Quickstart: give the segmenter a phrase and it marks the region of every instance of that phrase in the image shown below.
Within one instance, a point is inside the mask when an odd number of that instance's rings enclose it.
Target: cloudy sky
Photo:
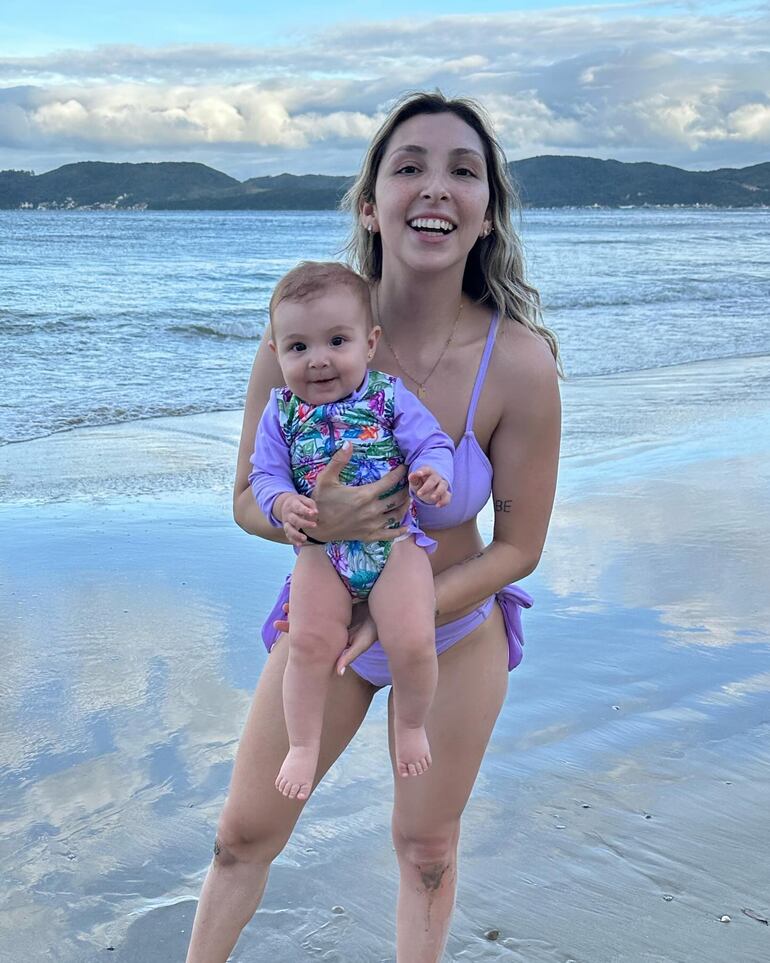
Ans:
[[[389,0],[388,4],[341,0],[258,5],[240,0],[133,0],[130,13],[90,0],[36,0],[33,18],[28,0],[3,0],[0,9],[0,167],[43,171],[77,160],[197,160],[240,178],[283,172],[351,173],[356,169],[366,142],[393,98],[409,89],[438,87],[448,94],[476,96],[489,109],[510,159],[550,153],[656,161],[697,170],[770,161],[770,4],[751,2],[610,2],[600,4],[481,0],[479,12],[469,13],[470,0]]]

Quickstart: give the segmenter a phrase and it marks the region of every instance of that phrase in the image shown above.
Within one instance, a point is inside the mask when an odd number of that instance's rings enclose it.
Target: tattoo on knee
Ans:
[[[214,859],[220,866],[228,866],[235,863],[236,859],[232,852],[227,847],[222,845],[218,837],[215,839],[213,851]]]
[[[426,867],[420,866],[418,867],[423,885],[427,892],[434,892],[439,889],[446,871],[450,868],[450,864],[436,863]]]

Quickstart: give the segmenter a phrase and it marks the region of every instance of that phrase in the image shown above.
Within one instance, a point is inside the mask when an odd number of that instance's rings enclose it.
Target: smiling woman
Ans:
[[[455,896],[460,821],[506,692],[507,672],[522,659],[520,610],[532,600],[512,583],[534,570],[542,551],[554,498],[560,434],[558,356],[553,335],[539,323],[538,295],[524,280],[520,246],[509,219],[512,196],[503,155],[478,104],[418,93],[397,104],[376,136],[346,201],[355,221],[349,251],[370,289],[370,302],[384,337],[371,343],[373,367],[395,382],[400,376],[423,393],[427,407],[454,444],[454,492],[449,507],[418,506],[417,521],[436,548],[430,559],[438,682],[424,725],[433,762],[415,778],[395,779],[392,829],[400,873],[397,928],[398,963],[437,963],[445,947]],[[277,794],[273,782],[289,746],[285,717],[293,715],[284,678],[298,629],[282,619],[283,593],[262,631],[269,654],[237,752],[230,790],[219,824],[213,859],[199,902],[187,963],[223,963],[260,901],[271,862],[289,839],[308,793]],[[417,605],[412,596],[420,581],[415,577],[397,605],[382,606],[357,603],[336,677],[326,679],[328,696],[317,714],[324,720],[311,789],[315,787],[358,729],[377,689],[390,684],[398,666],[377,638],[396,637]],[[353,452],[338,450],[316,477],[312,495],[315,541],[381,543],[404,533],[393,526],[395,497],[382,498],[399,478],[392,472],[373,483],[348,487],[339,480]],[[265,342],[255,358],[247,396],[234,493],[235,519],[245,531],[275,541],[285,536],[255,502],[249,480],[256,427],[285,377]],[[317,367],[340,349],[331,343],[331,315],[318,318],[324,338],[297,337],[296,318],[280,319],[281,350],[309,359],[298,380],[322,398]],[[394,775],[402,775],[399,682],[390,694],[390,745]],[[485,546],[476,527],[476,515],[492,493],[496,509],[493,539]],[[314,614],[292,604],[293,620],[306,624]],[[333,588],[315,597],[323,608]]]

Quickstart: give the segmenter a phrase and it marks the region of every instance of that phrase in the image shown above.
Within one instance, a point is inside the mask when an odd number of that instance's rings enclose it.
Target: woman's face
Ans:
[[[489,186],[483,143],[476,132],[453,113],[417,115],[401,123],[393,132],[386,146],[376,179],[374,204],[362,206],[362,218],[365,224],[372,222],[381,235],[384,263],[393,258],[416,270],[442,270],[465,261],[470,250],[484,229],[484,220],[488,218]]]

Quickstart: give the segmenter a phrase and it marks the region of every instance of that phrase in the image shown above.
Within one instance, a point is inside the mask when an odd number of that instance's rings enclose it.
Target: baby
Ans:
[[[249,481],[261,510],[274,525],[282,526],[297,555],[290,588],[289,654],[283,682],[283,701],[290,747],[276,779],[276,788],[287,798],[308,799],[317,768],[325,700],[335,663],[346,646],[353,604],[367,601],[393,676],[396,771],[402,776],[423,774],[432,764],[424,725],[437,683],[433,573],[426,552],[434,551],[436,543],[420,531],[412,502],[404,519],[394,519],[392,527],[406,527],[408,533],[388,542],[334,541],[322,544],[311,537],[318,513],[312,495],[317,477],[340,445],[353,446],[352,458],[339,477],[347,485],[370,483],[405,461],[411,493],[419,500],[442,508],[450,502],[454,447],[431,414],[397,378],[369,368],[381,330],[372,323],[369,287],[362,277],[341,263],[302,262],[278,283],[270,303],[271,348],[276,354],[287,386],[273,390],[258,427]]]

